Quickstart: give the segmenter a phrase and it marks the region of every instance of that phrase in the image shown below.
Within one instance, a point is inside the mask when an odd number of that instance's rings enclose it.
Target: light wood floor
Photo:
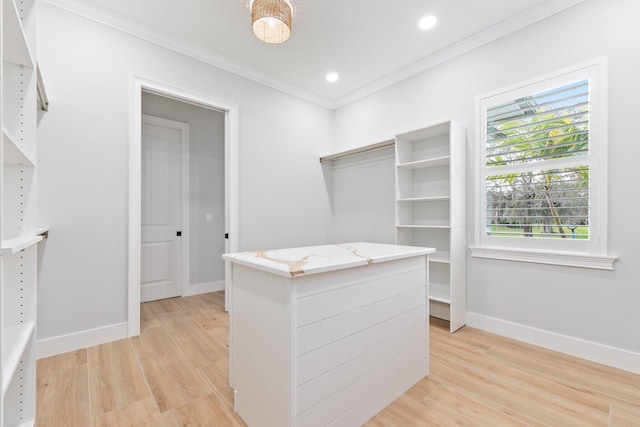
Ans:
[[[37,372],[37,426],[93,427],[110,426],[245,426],[232,409],[232,391],[228,385],[228,316],[224,313],[223,293],[211,293],[198,296],[165,300],[142,304],[141,336],[135,337],[39,360]],[[640,426],[640,376],[571,357],[466,327],[450,335],[446,323],[432,318],[431,327],[431,375],[424,379],[367,423],[366,427],[387,426],[407,427],[412,426]]]

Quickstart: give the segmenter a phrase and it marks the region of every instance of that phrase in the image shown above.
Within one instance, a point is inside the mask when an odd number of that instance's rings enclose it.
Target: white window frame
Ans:
[[[608,158],[607,135],[607,61],[604,56],[581,64],[476,97],[476,133],[475,232],[474,246],[470,248],[473,257],[487,258],[600,269],[613,270],[613,264],[617,258],[607,255],[607,170]],[[587,240],[504,237],[490,236],[485,232],[486,216],[485,202],[486,192],[486,176],[491,174],[485,160],[486,122],[487,110],[496,105],[586,79],[589,81],[590,110],[590,125],[589,152],[584,163],[590,166],[590,215],[589,220],[590,238]],[[542,162],[539,168],[544,169],[551,167]]]

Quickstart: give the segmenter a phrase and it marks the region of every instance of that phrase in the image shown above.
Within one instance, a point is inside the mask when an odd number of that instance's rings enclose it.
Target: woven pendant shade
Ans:
[[[275,44],[285,42],[291,36],[292,14],[291,7],[287,1],[283,0],[255,0],[251,6],[252,20],[252,27],[254,35],[259,39],[267,43]]]

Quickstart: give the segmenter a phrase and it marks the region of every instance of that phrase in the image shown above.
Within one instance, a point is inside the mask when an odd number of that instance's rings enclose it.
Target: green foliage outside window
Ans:
[[[584,81],[488,109],[486,152],[486,164],[489,173],[497,172],[486,177],[486,234],[494,236],[589,239],[589,167],[580,163],[580,158],[589,152],[589,140],[588,82]]]

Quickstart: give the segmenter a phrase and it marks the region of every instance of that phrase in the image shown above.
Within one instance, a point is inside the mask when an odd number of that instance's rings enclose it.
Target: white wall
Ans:
[[[190,199],[189,240],[190,244],[189,259],[190,285],[204,285],[224,281],[225,272],[224,263],[221,257],[225,249],[225,180],[224,167],[225,113],[212,110],[149,93],[142,93],[142,113],[190,124],[189,134],[190,138],[189,149]],[[206,216],[209,212],[212,217],[212,222],[206,222]]]
[[[638,206],[634,198],[640,178],[637,165],[640,151],[635,127],[640,110],[637,100],[640,96],[640,56],[638,52],[640,29],[636,22],[640,12],[640,4],[635,0],[589,0],[575,7],[396,84],[337,110],[334,116],[334,149],[338,151],[387,139],[395,134],[450,119],[460,122],[467,128],[469,170],[474,170],[474,102],[477,95],[605,55],[609,62],[609,253],[620,257],[613,272],[472,258],[468,257],[468,310],[483,319],[493,318],[535,329],[591,342],[635,353],[631,358],[637,362],[640,351],[640,262],[640,248],[633,224],[637,223]],[[474,174],[468,173],[468,209],[469,241],[472,242],[474,218],[473,214]],[[387,188],[387,197],[393,198],[393,192]]]
[[[38,187],[39,191],[39,224],[51,226],[51,233],[41,260],[38,295],[38,338],[50,344],[58,338],[71,343],[73,334],[79,335],[77,343],[82,344],[85,333],[99,338],[101,331],[127,321],[127,219],[130,74],[239,105],[239,250],[319,244],[327,241],[330,216],[329,198],[318,155],[329,150],[332,125],[331,111],[65,11],[41,1],[39,11],[38,56],[50,101],[50,111],[41,118],[39,129]]]
[[[331,241],[335,243],[356,242],[360,241],[392,244],[395,243],[395,205],[394,201],[395,175],[395,160],[394,147],[351,156],[327,162],[325,166],[329,184],[331,189],[332,213]]]

